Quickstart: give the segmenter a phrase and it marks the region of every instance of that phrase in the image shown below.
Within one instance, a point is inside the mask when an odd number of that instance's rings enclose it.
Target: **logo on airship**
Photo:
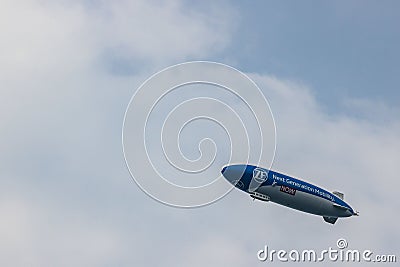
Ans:
[[[262,183],[266,181],[268,174],[264,169],[259,168],[255,168],[253,171],[253,177],[258,183]]]

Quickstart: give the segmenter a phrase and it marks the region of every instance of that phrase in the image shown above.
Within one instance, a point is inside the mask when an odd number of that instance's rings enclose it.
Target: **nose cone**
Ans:
[[[223,175],[227,167],[223,167],[223,170],[222,168],[221,172]]]
[[[247,165],[230,165],[232,166],[227,166],[223,168],[221,172],[225,179],[233,185],[241,189],[244,189],[244,184],[242,180],[244,179],[241,179],[245,176],[246,170]]]

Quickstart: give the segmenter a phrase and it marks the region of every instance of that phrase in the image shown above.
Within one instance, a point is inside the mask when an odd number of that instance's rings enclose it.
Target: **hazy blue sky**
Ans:
[[[238,5],[239,11],[239,24],[229,51],[235,51],[235,60],[249,71],[270,73],[282,77],[303,81],[315,89],[318,99],[322,100],[324,105],[335,106],[343,97],[370,98],[395,105],[400,101],[397,86],[399,79],[399,55],[398,51],[400,31],[398,26],[399,20],[397,12],[400,4],[396,1],[332,1],[328,2],[314,1],[258,1],[250,5]]]
[[[256,253],[266,245],[273,249],[324,249],[335,246],[337,238],[346,238],[351,249],[371,249],[377,254],[396,254],[400,249],[398,225],[398,168],[400,157],[399,61],[400,33],[399,1],[259,1],[246,5],[239,1],[203,2],[196,4],[180,1],[21,1],[1,0],[0,9],[0,266],[249,266],[270,264],[258,262]],[[246,194],[234,191],[213,205],[195,209],[177,209],[160,204],[144,194],[132,180],[125,165],[121,142],[122,123],[126,107],[138,87],[151,75],[168,66],[190,60],[211,60],[234,66],[254,79],[270,103],[277,127],[277,147],[274,169],[305,179],[329,190],[343,190],[347,201],[360,212],[361,217],[339,220],[333,227],[319,218],[270,203],[253,202]],[[207,124],[199,124],[188,132],[183,150],[190,157],[198,156],[197,146],[192,148],[201,134],[222,137],[215,127],[206,128]],[[180,98],[197,96],[193,88],[162,104],[171,110]],[[225,100],[240,111],[243,107],[238,100],[228,95]],[[218,143],[218,152],[227,153],[227,140]],[[220,93],[209,90],[210,96],[225,97]],[[162,123],[162,115],[152,123]]]

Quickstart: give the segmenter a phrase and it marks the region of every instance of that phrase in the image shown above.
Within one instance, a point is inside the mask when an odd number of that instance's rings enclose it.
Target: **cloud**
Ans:
[[[171,63],[176,63],[189,58],[205,57],[221,50],[229,40],[229,35],[232,30],[229,23],[230,17],[229,12],[219,13],[219,20],[212,17],[219,9],[211,9],[206,12],[215,11],[209,15],[189,9],[180,2],[119,1],[88,4],[78,1],[68,1],[56,3],[49,1],[27,1],[15,3],[14,1],[3,1],[0,13],[0,36],[3,41],[0,45],[0,65],[2,88],[2,113],[12,113],[31,108],[33,103],[38,106],[59,97],[80,98],[95,93],[93,81],[103,83],[118,74],[140,75]],[[9,120],[10,116],[2,116],[2,121]],[[125,77],[128,82],[132,82],[131,78]],[[113,89],[113,82],[108,85]]]
[[[397,178],[397,160],[400,156],[400,143],[398,137],[400,132],[399,121],[395,113],[387,111],[394,109],[383,104],[365,106],[364,110],[370,114],[369,110],[373,106],[373,114],[386,114],[384,119],[390,122],[383,124],[378,118],[372,119],[368,116],[354,116],[346,111],[333,114],[327,114],[314,96],[311,89],[286,80],[280,80],[275,77],[258,75],[254,75],[255,79],[263,89],[271,104],[277,126],[277,154],[274,165],[276,169],[305,179],[331,190],[337,190],[345,192],[345,196],[351,205],[360,211],[361,217],[345,220],[347,231],[356,226],[360,231],[348,232],[342,232],[355,239],[359,245],[368,246],[390,250],[397,219],[395,203],[396,191],[400,184]],[[351,103],[366,103],[365,100],[351,100]],[[382,231],[382,225],[387,229]],[[344,100],[347,105],[349,100]]]
[[[11,69],[35,71],[48,71],[58,66],[57,70],[73,70],[77,67],[93,67],[94,61],[103,56],[106,60],[113,56],[119,56],[129,60],[139,59],[143,62],[158,62],[179,61],[192,57],[203,57],[219,51],[224,48],[230,40],[229,36],[232,31],[231,14],[232,10],[225,6],[211,6],[206,10],[200,12],[189,8],[179,1],[157,1],[153,2],[143,1],[133,1],[98,2],[91,4],[80,1],[62,1],[57,4],[51,1],[28,1],[21,3],[7,1],[3,2],[1,31],[2,37],[1,56],[3,69]],[[220,13],[222,7],[226,11]]]
[[[247,262],[251,259],[251,255],[242,253],[246,250],[244,244],[237,241],[233,236],[218,235],[216,236],[206,236],[201,239],[199,243],[195,243],[182,251],[182,258],[178,262],[183,266],[191,265],[192,266],[203,266],[207,265],[218,266],[224,265],[235,266],[245,266]],[[208,255],[200,260],[201,255]],[[176,260],[175,262],[171,262],[171,266],[176,264]]]
[[[115,261],[114,256],[118,254],[116,250],[119,242],[117,234],[110,228],[94,223],[92,218],[90,218],[78,210],[72,212],[64,209],[61,212],[50,208],[44,203],[38,204],[37,202],[31,203],[28,198],[17,194],[7,194],[1,199],[0,206],[0,214],[5,215],[0,224],[0,234],[2,237],[0,258],[2,265],[17,266],[36,265],[47,266],[51,263],[63,265],[81,265],[102,266],[111,260]]]
[[[229,43],[232,24],[226,23],[231,21],[230,12],[221,12],[220,8],[216,9],[211,7],[206,11],[200,12],[183,5],[180,1],[150,3],[145,1],[117,1],[115,2],[105,2],[93,11],[89,11],[92,16],[99,17],[98,23],[94,26],[97,31],[102,33],[101,41],[106,48],[111,49],[111,53],[127,58],[131,58],[146,62],[152,61],[161,62],[168,60],[180,61],[189,58],[205,57],[222,49]]]
[[[152,245],[143,228],[151,224],[146,218],[146,224],[139,225],[135,210],[141,207],[135,199],[144,196],[132,182],[126,170],[121,150],[121,130],[124,111],[133,92],[152,72],[167,65],[195,57],[203,57],[221,51],[228,41],[231,29],[229,7],[224,8],[218,19],[208,16],[209,9],[198,13],[179,2],[120,1],[95,3],[72,1],[27,1],[23,2],[3,1],[0,13],[0,84],[0,127],[2,131],[0,142],[1,156],[0,216],[5,219],[1,221],[0,265],[24,266],[29,265],[49,266],[54,265],[95,266],[108,265],[143,265],[151,255],[149,251],[141,251],[143,243],[148,248]],[[214,6],[212,12],[219,12],[222,7]]]
[[[0,114],[1,128],[6,129],[0,145],[5,150],[24,150],[22,139],[27,141],[28,146],[41,143],[41,147],[53,141],[57,135],[67,143],[82,139],[82,133],[71,129],[82,129],[88,136],[95,126],[102,128],[103,118],[111,116],[119,116],[117,120],[122,120],[121,114],[134,89],[147,77],[162,66],[194,57],[201,57],[220,51],[229,40],[230,26],[230,12],[221,12],[218,20],[211,16],[222,9],[229,11],[229,7],[215,6],[198,13],[179,2],[118,1],[114,2],[99,2],[63,1],[56,3],[49,1],[29,1],[21,2],[5,1],[2,5],[1,13],[0,34],[3,41],[0,45],[0,80],[2,84]],[[54,150],[59,145],[58,141],[51,144]],[[118,100],[110,103],[109,98]],[[50,132],[53,137],[48,139]]]
[[[333,228],[318,218],[269,203],[252,202],[247,195],[235,191],[211,206],[195,210],[179,210],[163,206],[144,195],[131,181],[123,161],[120,140],[122,118],[127,104],[135,88],[153,72],[167,65],[193,58],[211,57],[219,53],[230,42],[234,13],[228,5],[212,6],[196,10],[180,2],[119,1],[115,2],[43,1],[3,1],[0,13],[0,97],[1,159],[0,205],[1,265],[21,266],[30,265],[52,266],[57,265],[91,266],[112,265],[163,265],[163,258],[170,265],[200,265],[229,262],[232,267],[257,264],[256,252],[266,244],[277,247],[298,248],[304,246],[319,248],[333,247],[338,237],[346,237],[352,247],[375,249],[377,253],[394,253],[399,246],[395,206],[398,187],[396,161],[399,157],[399,123],[396,110],[383,104],[374,105],[368,100],[351,99],[342,105],[349,107],[338,114],[327,114],[314,95],[316,89],[300,83],[262,74],[252,75],[269,100],[277,125],[278,148],[274,168],[328,188],[342,190],[349,203],[361,212],[361,217],[340,220]],[[373,105],[376,113],[391,118],[383,125],[375,115],[371,120],[369,109]],[[355,106],[360,112],[360,116],[352,116]]]

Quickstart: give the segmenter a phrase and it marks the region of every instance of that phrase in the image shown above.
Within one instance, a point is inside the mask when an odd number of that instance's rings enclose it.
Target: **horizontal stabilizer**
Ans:
[[[331,224],[335,224],[336,220],[337,222],[338,217],[333,217],[323,216],[324,221],[325,221]]]
[[[344,193],[338,192],[339,191],[335,191],[331,193],[333,194],[342,200],[344,200]]]

